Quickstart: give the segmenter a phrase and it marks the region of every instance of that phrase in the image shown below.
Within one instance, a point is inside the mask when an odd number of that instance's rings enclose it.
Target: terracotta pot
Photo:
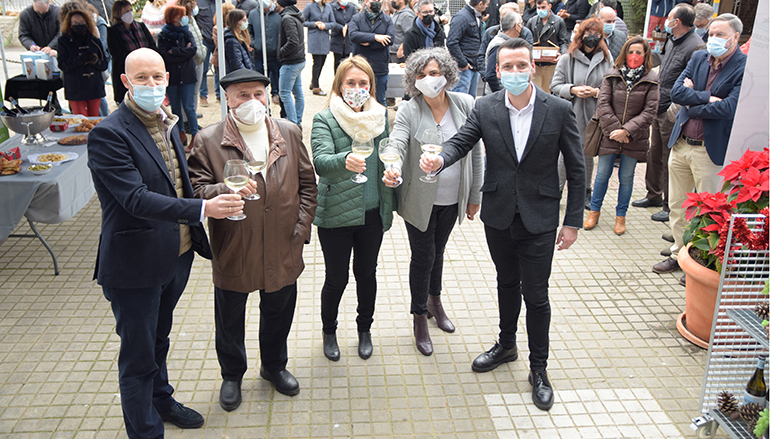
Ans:
[[[692,244],[688,244],[685,248],[681,249],[678,255],[678,261],[680,268],[686,273],[686,304],[685,313],[680,316],[677,326],[679,331],[686,339],[703,348],[708,348],[714,316],[717,295],[720,279],[720,274],[713,270],[701,265],[690,257],[689,250]]]

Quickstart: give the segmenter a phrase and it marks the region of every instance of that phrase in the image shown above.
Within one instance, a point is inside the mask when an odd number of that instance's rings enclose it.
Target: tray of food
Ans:
[[[67,146],[81,145],[87,143],[87,135],[72,135],[58,140],[59,144]]]
[[[72,161],[78,158],[78,154],[73,152],[55,152],[51,153],[33,154],[28,157],[28,161],[33,164],[49,164],[56,165],[67,162]]]
[[[84,119],[79,125],[74,128],[75,133],[76,132],[90,132],[91,129],[103,119]]]
[[[19,173],[21,170],[21,164],[22,160],[20,159],[9,160],[4,157],[0,156],[0,176],[14,175]]]

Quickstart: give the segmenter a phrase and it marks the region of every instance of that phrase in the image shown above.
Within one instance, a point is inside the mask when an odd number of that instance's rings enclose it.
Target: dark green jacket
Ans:
[[[363,225],[365,216],[364,197],[364,184],[357,184],[350,179],[355,173],[346,169],[345,162],[347,154],[351,152],[352,139],[347,135],[334,118],[330,110],[326,109],[314,116],[311,138],[312,153],[315,170],[319,177],[316,216],[313,223],[318,227],[329,228]],[[391,228],[393,213],[396,208],[396,197],[394,189],[386,187],[381,179],[384,171],[384,164],[377,159],[378,168],[377,172],[380,198],[379,209],[384,231]],[[377,156],[377,147],[380,141],[389,136],[389,127],[386,121],[385,131],[373,140],[375,148],[373,155]]]

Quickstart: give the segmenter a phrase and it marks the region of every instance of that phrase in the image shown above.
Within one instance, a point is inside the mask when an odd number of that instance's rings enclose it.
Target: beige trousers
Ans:
[[[685,220],[682,205],[687,198],[686,194],[694,191],[699,192],[709,192],[714,193],[719,191],[723,184],[723,178],[716,174],[722,170],[722,166],[715,165],[711,160],[704,146],[689,145],[681,136],[672,146],[668,161],[669,185],[670,224],[675,242],[671,245],[672,258],[676,259],[678,252],[683,246],[683,234],[687,224]]]

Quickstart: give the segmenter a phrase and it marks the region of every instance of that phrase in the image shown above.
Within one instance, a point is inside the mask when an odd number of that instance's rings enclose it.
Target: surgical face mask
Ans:
[[[719,57],[725,54],[729,49],[727,45],[729,39],[727,39],[716,37],[710,37],[707,43],[707,49],[708,53],[714,57]]]
[[[603,25],[604,33],[607,35],[609,35],[613,33],[615,29],[615,24],[613,23],[604,23]]]
[[[369,4],[369,8],[372,13],[379,13],[381,10],[381,2],[379,1],[371,1]]]
[[[154,86],[134,85],[128,80],[133,89],[131,96],[136,104],[149,113],[157,111],[165,98],[166,94],[166,84],[162,84]]]
[[[189,19],[187,16],[183,16],[180,21],[180,26],[184,27],[189,25]]]
[[[422,16],[421,20],[424,26],[425,25],[427,27],[431,25],[433,21],[434,17],[434,14],[430,14],[428,15]]]
[[[339,0],[339,4],[344,7],[346,7],[349,3],[349,1],[347,0]]]
[[[240,122],[246,125],[256,125],[264,122],[266,111],[265,106],[259,101],[255,99],[252,99],[243,103],[233,110],[234,114]]]
[[[672,32],[673,28],[671,27],[672,21],[668,20],[667,19],[664,23],[664,27],[666,32],[670,34],[672,34]]]
[[[239,23],[239,27],[242,31],[246,31],[248,28],[248,22],[244,21],[244,22]]]
[[[199,7],[197,5],[193,8],[192,15],[194,17],[198,15],[199,11]]]
[[[130,11],[128,11],[122,15],[121,16],[121,21],[125,23],[126,24],[130,24],[133,22],[134,18],[133,13]]]
[[[429,98],[434,98],[439,95],[439,94],[446,84],[447,82],[446,77],[442,75],[440,76],[426,76],[423,78],[415,81],[415,87],[425,96]]]
[[[701,28],[695,27],[695,32],[698,36],[703,37],[708,31],[708,27],[705,27]]]
[[[369,87],[363,88],[343,88],[342,91],[343,94],[342,99],[352,108],[359,108],[363,106],[370,98]]]
[[[549,13],[549,10],[547,9],[537,9],[537,14],[541,19],[547,17]]]
[[[583,37],[583,43],[586,47],[590,49],[596,47],[601,39],[600,35],[587,35]]]
[[[272,13],[276,8],[276,4],[275,3],[271,3],[269,8],[268,9],[268,13]]]
[[[530,72],[501,72],[501,83],[509,92],[516,96],[521,95],[528,87],[530,83]]]

